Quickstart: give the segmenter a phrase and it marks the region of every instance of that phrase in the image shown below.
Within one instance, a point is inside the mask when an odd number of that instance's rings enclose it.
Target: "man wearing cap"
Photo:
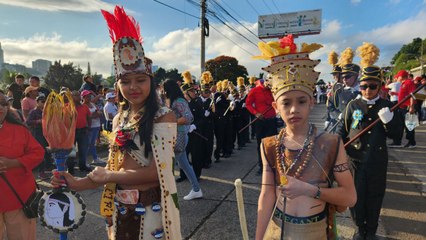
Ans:
[[[105,127],[107,131],[112,131],[112,123],[113,119],[118,112],[118,109],[116,103],[116,96],[114,92],[108,92],[106,95],[106,99],[107,101],[103,109],[104,110],[104,114],[106,119],[106,123]]]
[[[37,87],[29,86],[26,89],[25,87],[24,96],[26,96],[22,99],[21,103],[21,107],[24,118],[26,120],[28,116],[30,111],[34,109],[37,105],[37,103],[36,99],[39,94],[38,89]]]
[[[181,74],[185,82],[180,86],[184,94],[185,99],[188,101],[188,105],[194,118],[193,122],[190,126],[188,136],[189,138],[187,148],[187,153],[191,155],[191,160],[194,172],[198,180],[200,178],[202,170],[204,164],[202,151],[203,147],[207,142],[197,134],[193,132],[195,131],[198,133],[198,129],[200,128],[201,122],[204,116],[204,111],[201,105],[196,100],[197,96],[192,79],[192,76],[189,71],[186,71]],[[180,172],[184,174],[183,170]]]
[[[373,65],[376,62],[379,55],[379,49],[374,45],[370,43],[366,43],[358,48],[361,57],[362,73],[359,86],[362,96],[349,102],[343,113],[343,124],[339,127],[338,132],[342,139],[345,143],[362,131],[379,117],[381,121],[364,134],[357,139],[346,148],[347,152],[354,166],[354,179],[357,192],[357,204],[351,209],[351,215],[358,228],[353,237],[354,240],[373,239],[377,239],[376,233],[378,225],[379,216],[386,187],[386,179],[388,159],[388,153],[386,143],[387,137],[394,137],[397,122],[394,117],[394,113],[389,111],[392,105],[390,101],[380,98],[379,93],[382,84],[383,74],[380,68]],[[370,56],[378,56],[373,58]]]
[[[331,72],[334,82],[329,93],[327,95],[327,100],[326,104],[327,108],[327,116],[325,124],[325,131],[331,130],[332,127],[337,123],[339,114],[342,113],[338,109],[339,103],[336,98],[337,93],[340,89],[345,88],[341,78],[342,68],[337,63],[338,54],[333,51],[328,56],[329,63],[332,65],[332,72]]]
[[[352,48],[346,48],[342,53],[339,62],[342,69],[341,73],[341,77],[343,81],[344,86],[335,87],[338,89],[333,93],[332,103],[331,103],[333,111],[332,112],[335,119],[341,121],[343,116],[341,115],[350,101],[356,98],[360,94],[359,87],[359,83],[358,79],[360,68],[357,64],[352,63],[354,55]],[[340,122],[330,128],[329,127],[329,131],[333,131],[342,123]]]
[[[200,127],[198,130],[199,133],[208,139],[204,145],[202,150],[203,158],[202,156],[203,162],[203,168],[210,168],[212,161],[211,157],[212,159],[214,140],[214,131],[213,110],[214,106],[212,98],[211,90],[214,85],[213,78],[210,72],[208,71],[202,73],[200,83],[201,89],[201,94],[196,100],[202,107],[204,111],[203,117],[201,121]]]
[[[8,90],[7,95],[9,97],[13,98],[13,100],[12,107],[18,110],[19,111],[21,111],[21,101],[24,96],[24,91],[28,85],[26,84],[24,84],[25,79],[23,75],[19,74],[15,76],[15,82],[10,85],[7,89]]]
[[[402,138],[404,133],[404,128],[406,133],[406,138],[408,142],[404,147],[408,148],[412,148],[416,147],[415,134],[414,128],[411,132],[408,130],[404,123],[405,116],[408,112],[414,115],[415,111],[415,100],[412,98],[411,98],[400,105],[396,112],[397,112],[400,122],[397,127],[399,131],[398,132],[397,136],[393,139],[393,143],[390,144],[389,147],[400,147],[402,142]],[[400,90],[398,94],[398,103],[407,96],[411,94],[416,88],[414,83],[409,77],[408,71],[401,70],[395,75],[395,79],[401,83]]]

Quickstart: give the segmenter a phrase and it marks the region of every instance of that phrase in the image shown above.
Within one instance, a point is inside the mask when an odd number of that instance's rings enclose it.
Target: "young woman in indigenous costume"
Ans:
[[[84,178],[75,178],[67,173],[61,174],[71,189],[79,191],[87,189],[92,189],[104,185],[104,190],[101,201],[101,214],[107,218],[109,239],[181,239],[178,199],[174,176],[172,172],[173,158],[173,146],[176,136],[176,118],[169,108],[159,106],[151,69],[152,61],[144,56],[139,26],[134,19],[126,14],[123,8],[116,6],[114,14],[104,11],[102,13],[107,21],[113,43],[114,62],[116,73],[118,97],[121,106],[119,112],[113,121],[112,139],[107,167],[96,168]],[[55,186],[60,185],[62,181],[58,176],[51,181]]]
[[[308,119],[314,104],[313,92],[319,73],[312,69],[320,62],[309,59],[309,54],[322,46],[318,44],[303,44],[299,52],[290,35],[274,43],[259,43],[263,54],[260,58],[272,60],[272,64],[264,69],[272,75],[272,90],[274,98],[273,106],[280,115],[286,125],[277,135],[264,138],[261,145],[261,152],[263,167],[262,186],[258,204],[258,217],[256,235],[256,239],[300,239],[309,240],[328,239],[333,238],[332,224],[333,216],[329,211],[329,204],[347,207],[355,205],[356,199],[355,189],[342,140],[338,136],[320,132]],[[337,187],[332,187],[333,181],[337,181]]]

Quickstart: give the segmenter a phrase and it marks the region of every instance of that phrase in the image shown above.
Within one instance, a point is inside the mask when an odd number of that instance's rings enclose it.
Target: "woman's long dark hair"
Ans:
[[[144,154],[147,159],[149,154],[151,151],[152,153],[151,138],[153,131],[154,123],[154,119],[156,114],[159,109],[159,104],[157,98],[155,82],[150,75],[150,92],[145,102],[145,111],[142,117],[139,122],[139,130],[140,144],[142,147],[145,143],[145,149]],[[117,89],[119,103],[124,102],[124,105],[120,105],[119,114],[122,114],[123,110],[128,110],[130,106],[128,101],[124,98],[120,91]]]
[[[184,95],[182,91],[176,81],[170,79],[166,79],[163,84],[163,89],[167,98],[170,100],[170,107],[171,107],[174,101],[179,98],[184,98]]]

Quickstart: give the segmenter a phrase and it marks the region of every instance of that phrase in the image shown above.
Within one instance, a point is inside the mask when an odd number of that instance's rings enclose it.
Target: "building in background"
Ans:
[[[52,62],[47,60],[42,59],[38,59],[34,61],[32,61],[32,69],[39,73],[39,75],[45,76],[48,71],[50,67],[52,64]]]

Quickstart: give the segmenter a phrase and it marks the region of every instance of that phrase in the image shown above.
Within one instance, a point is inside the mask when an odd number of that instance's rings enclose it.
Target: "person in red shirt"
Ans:
[[[255,128],[257,143],[258,157],[258,161],[259,169],[257,175],[262,175],[262,164],[260,150],[260,146],[262,138],[275,135],[277,134],[277,130],[276,115],[275,111],[272,106],[272,102],[274,101],[270,86],[268,77],[263,84],[258,85],[250,91],[247,97],[246,102],[246,106],[247,110],[257,118]]]
[[[44,154],[44,149],[34,138],[24,124],[19,120],[15,116],[10,109],[7,97],[0,90],[0,172],[7,180],[17,193],[23,202],[26,202],[30,196],[35,190],[35,180],[32,173],[33,169],[42,162]],[[6,235],[8,239],[36,239],[36,218],[28,219],[24,214],[22,209],[23,207],[11,188],[7,184],[4,179],[0,179],[0,238]]]
[[[400,126],[399,133],[395,139],[393,139],[393,143],[388,146],[391,147],[400,147],[402,142],[402,138],[404,133],[404,128],[406,133],[406,138],[408,142],[404,147],[408,148],[412,148],[416,147],[415,134],[414,128],[412,131],[409,131],[405,125],[405,121],[404,121],[406,113],[408,112],[412,114],[415,113],[415,101],[412,97],[410,99],[401,104],[397,110],[397,113],[401,122]],[[398,103],[408,95],[409,95],[416,89],[414,82],[409,78],[409,74],[406,70],[401,70],[395,75],[395,79],[401,83],[400,90],[398,94]]]
[[[73,91],[72,94],[73,99],[76,109],[77,113],[76,126],[75,140],[78,146],[78,151],[79,167],[80,171],[90,172],[92,169],[86,165],[86,161],[89,143],[89,136],[90,118],[91,114],[89,109],[86,104],[81,104],[81,97],[79,91]],[[73,175],[74,166],[74,162],[69,160],[68,165],[68,171]]]

